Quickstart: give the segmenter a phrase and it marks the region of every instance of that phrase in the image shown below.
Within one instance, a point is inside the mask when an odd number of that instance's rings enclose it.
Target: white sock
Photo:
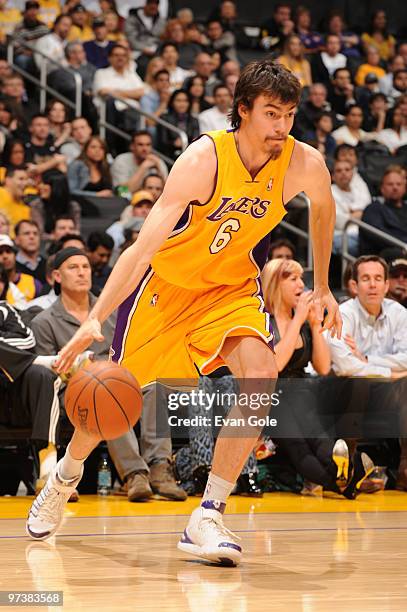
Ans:
[[[41,462],[41,453],[40,456],[40,470],[39,479],[45,479],[49,475],[57,463],[57,453],[55,448],[46,453],[42,453],[46,455]]]
[[[66,449],[66,453],[61,461],[59,467],[59,474],[63,480],[71,480],[77,477],[81,473],[81,469],[86,457],[82,459],[77,459],[73,458],[70,452],[70,443]]]
[[[203,496],[201,504],[204,508],[213,509],[217,510],[223,514],[225,507],[227,500],[235,485],[235,483],[230,482],[210,472],[205,490]]]
[[[33,364],[40,365],[45,367],[51,370],[53,370],[52,366],[55,362],[57,360],[57,356],[45,356],[41,355],[39,356],[38,356],[34,359]]]

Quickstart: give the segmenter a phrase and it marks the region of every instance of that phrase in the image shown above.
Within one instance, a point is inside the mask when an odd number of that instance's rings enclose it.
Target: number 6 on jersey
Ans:
[[[209,249],[211,254],[215,254],[225,248],[232,238],[231,232],[237,232],[240,228],[240,224],[238,219],[233,218],[224,221],[219,228]]]

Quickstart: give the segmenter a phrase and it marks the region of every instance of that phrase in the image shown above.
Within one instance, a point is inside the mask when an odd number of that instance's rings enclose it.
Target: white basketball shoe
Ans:
[[[236,542],[241,539],[224,526],[222,513],[215,509],[217,505],[224,508],[224,504],[216,502],[205,502],[209,507],[200,506],[193,511],[188,524],[178,544],[178,549],[195,556],[220,565],[235,566],[239,564],[242,556],[242,547]]]
[[[59,461],[51,473],[44,487],[34,501],[29,512],[26,524],[26,531],[29,536],[36,540],[44,540],[50,538],[57,531],[63,520],[65,506],[81,479],[83,472],[83,467],[80,475],[72,480],[64,480],[59,475],[59,468],[61,461]]]

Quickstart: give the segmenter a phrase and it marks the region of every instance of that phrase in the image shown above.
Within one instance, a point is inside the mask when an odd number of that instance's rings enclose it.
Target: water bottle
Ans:
[[[98,495],[105,496],[109,494],[111,489],[112,483],[112,479],[111,472],[107,456],[105,453],[101,458],[98,469],[97,490]]]

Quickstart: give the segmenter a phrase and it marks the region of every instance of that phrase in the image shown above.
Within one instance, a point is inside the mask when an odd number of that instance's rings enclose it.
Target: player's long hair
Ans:
[[[303,268],[297,261],[280,258],[276,258],[266,263],[261,274],[261,280],[264,299],[267,311],[272,314],[276,312],[280,307],[281,303],[281,288],[280,284],[282,280],[287,278],[292,274],[303,274]]]
[[[233,128],[239,128],[241,123],[241,118],[239,112],[239,106],[244,106],[249,109],[252,109],[254,101],[258,96],[263,95],[268,96],[273,99],[277,100],[283,104],[287,104],[291,103],[296,105],[299,103],[301,94],[301,85],[298,79],[295,75],[282,65],[277,63],[270,59],[258,60],[249,63],[243,70],[236,85],[232,109],[230,115],[231,124]]]

